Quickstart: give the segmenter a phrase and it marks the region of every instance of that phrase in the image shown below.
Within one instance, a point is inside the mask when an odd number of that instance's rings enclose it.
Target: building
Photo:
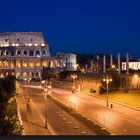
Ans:
[[[49,47],[44,38],[41,32],[7,32],[5,33],[0,33],[0,77],[3,77],[9,74],[16,75],[14,76],[18,79],[22,79],[29,78],[27,79],[37,78],[41,78],[41,71],[44,65],[45,67],[53,65],[52,64],[52,61],[50,61],[50,56]]]
[[[129,69],[136,70],[140,70],[140,61],[132,61],[132,60],[127,64],[129,65]],[[122,62],[122,70],[126,70],[126,62]]]
[[[77,69],[77,60],[76,62],[77,58],[76,60],[76,54],[68,53],[64,53],[58,52],[55,57],[56,62],[57,60],[56,64],[57,62],[57,67],[64,69],[62,70],[72,71],[76,71]]]

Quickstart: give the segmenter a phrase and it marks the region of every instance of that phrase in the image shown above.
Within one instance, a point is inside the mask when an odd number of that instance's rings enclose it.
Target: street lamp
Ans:
[[[108,107],[108,86],[111,81],[112,83],[112,78],[109,78],[107,75],[107,78],[104,78],[103,81],[107,83],[107,102],[106,106]]]
[[[115,69],[116,68],[115,65],[112,65],[112,69]]]
[[[30,102],[29,89],[28,89],[28,102]],[[28,86],[29,86],[30,83],[30,79],[28,79]],[[29,87],[28,87],[29,88]]]
[[[138,75],[136,74],[135,73],[134,78],[138,78]]]
[[[45,121],[45,127],[47,130],[48,126],[48,119],[47,121],[48,117],[48,90],[46,86],[46,81],[44,79],[42,82],[43,85],[42,85],[44,88],[45,97],[45,101],[46,105],[45,103],[46,108],[46,112]]]
[[[79,76],[75,75],[71,75],[71,77],[73,80],[74,84],[76,84],[76,78]]]
[[[27,102],[30,102],[29,92],[28,89],[29,87],[26,88],[27,96]],[[27,81],[27,86],[29,86],[30,79],[24,78],[25,81]]]

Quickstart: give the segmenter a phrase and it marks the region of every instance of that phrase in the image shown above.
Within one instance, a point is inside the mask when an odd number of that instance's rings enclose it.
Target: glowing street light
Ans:
[[[138,75],[136,74],[135,73],[134,78],[138,78]]]
[[[104,78],[103,81],[107,83],[107,102],[106,106],[108,107],[108,86],[111,81],[112,83],[112,78],[109,78],[107,75],[107,78]]]
[[[115,69],[115,65],[112,65],[112,69]]]
[[[71,75],[71,79],[72,78],[74,83],[76,83],[76,78],[79,76],[75,75]]]

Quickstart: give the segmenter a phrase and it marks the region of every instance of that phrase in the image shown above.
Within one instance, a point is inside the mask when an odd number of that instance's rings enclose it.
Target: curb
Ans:
[[[57,135],[50,125],[48,122],[48,128],[50,131],[52,135]]]
[[[140,111],[140,109],[136,107],[133,107],[133,106],[122,103],[109,99],[109,101],[120,105],[128,107],[134,109],[138,111]],[[98,98],[103,99],[101,100],[105,100],[105,98],[95,95],[92,95],[88,93],[80,92],[83,94],[84,94]]]
[[[17,105],[15,106],[17,106],[17,110],[18,116],[20,123],[20,124],[23,128],[23,125],[21,117],[20,112],[18,108],[18,104],[17,97],[15,97],[15,100]],[[21,134],[21,135],[25,135],[24,127]]]

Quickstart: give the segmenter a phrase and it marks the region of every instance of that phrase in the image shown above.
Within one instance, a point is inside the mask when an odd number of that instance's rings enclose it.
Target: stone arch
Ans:
[[[5,66],[7,69],[8,65],[8,61],[6,60],[7,61],[3,61],[4,68]]]
[[[28,77],[28,76],[27,72],[23,72],[23,79],[29,78]]]
[[[42,61],[42,66],[47,67],[47,61],[45,60]]]
[[[29,51],[29,56],[34,56],[34,51],[35,50],[31,49]]]
[[[16,67],[20,68],[21,66],[21,62],[20,61],[16,61]]]
[[[46,50],[42,50],[42,56],[46,56]]]
[[[5,76],[8,76],[10,74],[7,72],[6,71]]]
[[[23,53],[24,56],[27,56],[28,51],[26,50],[24,50]]]
[[[52,68],[53,68],[53,61],[51,59],[49,62],[49,67]]]
[[[4,67],[3,66],[2,61],[0,61],[0,68]]]
[[[10,67],[13,68],[14,68],[14,61],[11,61],[10,63]]]
[[[61,62],[59,61],[57,61],[57,67],[61,67]]]
[[[40,56],[40,50],[36,50],[36,56]]]
[[[37,59],[36,63],[36,67],[40,67],[41,65],[39,61]]]
[[[15,49],[12,48],[11,53],[12,56],[16,55],[15,54]]]
[[[5,55],[8,56],[9,52],[9,50],[7,48],[5,51]]]
[[[23,65],[24,68],[28,67],[28,62],[25,60],[24,60],[22,65]]]
[[[29,63],[29,67],[32,68],[34,67],[34,62],[31,60]]]
[[[2,48],[0,55],[3,56],[4,54],[4,50]]]
[[[21,55],[21,50],[17,50],[17,51],[16,55],[19,56]]]
[[[14,76],[16,74],[13,72],[10,74]]]
[[[33,77],[33,72],[29,72],[29,79],[32,79]]]
[[[19,79],[20,79],[21,75],[21,73],[19,72],[16,73],[16,78]]]

